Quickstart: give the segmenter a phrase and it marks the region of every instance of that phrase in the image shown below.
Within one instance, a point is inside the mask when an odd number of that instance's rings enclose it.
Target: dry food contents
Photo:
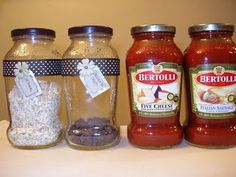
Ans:
[[[236,44],[233,42],[232,37],[234,30],[234,25],[214,23],[212,24],[202,24],[189,27],[189,33],[192,39],[190,46],[187,49],[185,53],[186,77],[187,90],[188,90],[189,111],[188,120],[185,127],[185,139],[192,144],[203,147],[216,148],[224,148],[236,145]]]
[[[69,128],[68,135],[69,136],[71,141],[77,143],[75,144],[80,144],[86,146],[102,146],[105,144],[110,144],[110,142],[112,142],[119,136],[118,131],[115,127],[111,126],[109,120],[104,118],[98,118],[94,117],[96,118],[90,118],[86,120],[82,119],[79,119]]]
[[[107,148],[115,145],[119,142],[120,138],[119,128],[116,124],[115,110],[116,108],[117,84],[119,72],[119,61],[116,50],[112,47],[110,42],[113,32],[112,28],[103,26],[81,26],[70,28],[68,32],[71,39],[71,44],[63,56],[62,69],[62,75],[64,76],[65,94],[67,103],[68,123],[66,134],[66,139],[69,145],[74,148],[86,150],[94,150]]]
[[[131,122],[128,127],[128,136],[129,140],[132,144],[142,148],[166,148],[180,143],[182,139],[182,128],[179,122],[180,99],[181,95],[182,55],[181,51],[178,49],[173,40],[175,33],[175,27],[167,25],[144,25],[131,28],[131,33],[134,39],[134,42],[128,52],[126,60],[126,64],[128,80],[131,116]]]
[[[61,90],[62,92],[60,75],[61,73],[61,56],[54,48],[53,42],[55,37],[55,33],[53,30],[41,28],[27,28],[23,29],[14,29],[11,33],[14,43],[13,47],[7,53],[3,62],[3,73],[5,80],[6,89],[10,118],[10,124],[7,132],[8,138],[12,145],[19,148],[35,149],[39,148],[43,148],[55,145],[57,143],[62,139],[63,126],[60,120],[60,110]]]

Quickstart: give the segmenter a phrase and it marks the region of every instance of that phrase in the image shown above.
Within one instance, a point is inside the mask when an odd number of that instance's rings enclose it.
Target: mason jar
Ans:
[[[190,143],[197,146],[208,148],[226,148],[236,145],[236,45],[232,38],[234,30],[234,26],[230,24],[218,23],[211,23],[209,24],[200,24],[189,27],[189,34],[191,38],[191,42],[188,48],[186,49],[184,57],[185,67],[186,71],[185,74],[188,98],[188,105],[189,113],[187,122],[185,124],[185,139]]]
[[[3,73],[5,81],[6,93],[10,118],[10,124],[7,130],[7,135],[10,142],[13,146],[20,148],[32,149],[43,148],[55,145],[60,141],[62,137],[63,127],[60,119],[61,91],[62,93],[61,82],[61,56],[58,51],[54,48],[55,31],[50,29],[38,28],[26,28],[22,29],[15,29],[10,32],[14,43],[12,47],[5,56],[3,63]]]
[[[67,105],[68,122],[66,134],[66,140],[71,147],[79,149],[90,150],[103,149],[118,144],[120,138],[119,127],[116,123],[116,108],[117,86],[119,71],[119,59],[116,51],[111,44],[111,40],[113,33],[112,28],[103,26],[80,26],[78,27],[73,27],[68,30],[71,42],[63,57],[62,68],[62,74],[64,78],[65,93]]]

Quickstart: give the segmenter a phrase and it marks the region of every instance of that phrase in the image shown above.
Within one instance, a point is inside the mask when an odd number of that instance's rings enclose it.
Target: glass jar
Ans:
[[[10,32],[14,42],[14,43],[12,48],[7,53],[3,62],[3,73],[5,80],[6,91],[8,103],[8,107],[10,118],[10,124],[7,130],[7,135],[10,142],[14,147],[29,149],[43,148],[55,145],[57,143],[62,139],[63,126],[60,120],[60,113],[61,81],[61,77],[59,76],[61,73],[61,55],[54,48],[54,43],[55,33],[53,30],[41,28],[26,28],[24,29],[16,29]]]
[[[189,34],[192,40],[189,47],[185,51],[186,83],[188,92],[189,111],[188,120],[185,127],[185,139],[190,143],[201,147],[216,148],[220,148],[229,147],[236,144],[236,46],[232,39],[234,29],[233,25],[213,23],[214,24],[202,24],[189,27]]]
[[[175,44],[173,39],[175,34],[175,27],[166,25],[155,25],[148,25],[136,26],[131,29],[131,34],[133,37],[134,41],[128,52],[126,59],[126,65],[128,80],[131,117],[131,122],[128,127],[128,139],[132,144],[142,148],[168,148],[181,142],[183,134],[182,128],[179,122],[181,90],[182,59],[183,57],[181,52]]]
[[[68,122],[66,137],[68,144],[73,148],[88,150],[92,150],[103,149],[118,144],[120,137],[119,128],[116,124],[116,118],[115,114],[116,108],[117,86],[119,71],[119,61],[117,53],[110,43],[113,32],[112,28],[101,26],[81,26],[77,27],[73,27],[68,30],[68,33],[71,39],[71,43],[69,47],[66,51],[63,57],[62,68],[62,73],[64,77],[65,92],[67,104]]]

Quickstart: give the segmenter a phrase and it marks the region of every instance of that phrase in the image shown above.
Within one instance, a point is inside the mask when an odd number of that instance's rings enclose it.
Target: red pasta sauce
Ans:
[[[232,25],[224,24],[204,24],[190,27],[189,32],[192,39],[190,46],[186,50],[184,58],[185,65],[186,87],[188,97],[188,108],[189,112],[188,119],[185,126],[185,139],[192,144],[203,147],[216,148],[223,148],[236,145],[236,46],[232,39],[233,30],[234,30]]]
[[[131,122],[128,127],[128,140],[134,145],[143,148],[164,148],[175,145],[181,142],[183,134],[181,126],[179,122],[179,115],[181,91],[182,55],[181,51],[178,49],[173,40],[175,30],[174,26],[158,25],[140,26],[131,28],[131,33],[134,39],[134,42],[127,54],[126,63],[130,102]]]

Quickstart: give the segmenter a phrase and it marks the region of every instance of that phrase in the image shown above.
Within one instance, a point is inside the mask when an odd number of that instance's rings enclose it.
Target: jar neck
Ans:
[[[20,43],[22,42],[35,44],[36,43],[45,43],[52,44],[54,41],[54,37],[43,35],[23,35],[21,36],[16,36],[12,38],[15,43]]]
[[[89,34],[85,33],[87,34],[81,34],[71,35],[70,37],[73,43],[74,42],[79,42],[83,41],[84,42],[88,42],[92,43],[95,42],[110,43],[112,36],[110,35],[105,34],[101,34],[95,33]]]
[[[205,31],[203,32],[199,32],[191,34],[190,36],[193,40],[206,39],[217,39],[215,38],[222,39],[232,39],[233,34],[232,32],[224,31]]]
[[[143,33],[133,34],[133,39],[137,41],[140,40],[151,40],[153,39],[160,40],[173,41],[174,37],[174,34],[173,33],[163,32],[145,32]]]

